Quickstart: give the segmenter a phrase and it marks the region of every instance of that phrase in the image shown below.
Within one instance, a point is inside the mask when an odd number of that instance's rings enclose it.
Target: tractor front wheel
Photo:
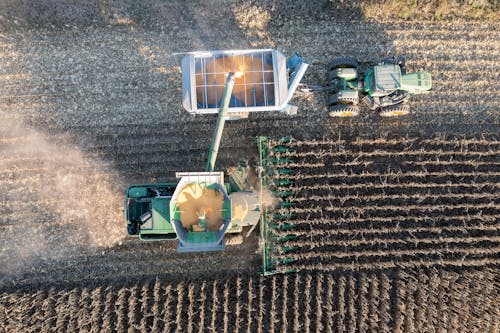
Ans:
[[[355,105],[345,104],[338,104],[329,107],[329,113],[330,117],[354,117],[359,115],[360,111],[359,106]]]
[[[329,67],[330,71],[339,68],[358,68],[359,64],[358,60],[353,57],[345,56],[341,56],[343,57],[338,57],[333,59],[330,63]]]
[[[382,108],[380,112],[380,116],[385,117],[394,117],[406,115],[410,113],[410,109],[409,104],[398,104],[396,105],[390,106]]]

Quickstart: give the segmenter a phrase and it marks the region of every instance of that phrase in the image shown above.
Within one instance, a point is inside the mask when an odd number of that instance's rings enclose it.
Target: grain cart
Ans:
[[[178,252],[216,251],[224,249],[224,237],[226,233],[241,235],[230,239],[235,243],[241,243],[243,227],[256,226],[261,216],[261,200],[260,191],[254,188],[260,184],[252,184],[251,180],[259,179],[244,160],[226,178],[223,172],[215,171],[215,163],[225,121],[244,116],[251,111],[280,110],[289,113],[294,113],[289,103],[290,97],[281,97],[282,90],[287,92],[296,89],[301,76],[307,67],[298,56],[291,57],[291,63],[297,65],[287,70],[278,66],[286,66],[278,52],[267,50],[258,51],[224,51],[188,54],[183,61],[183,84],[185,88],[183,104],[193,107],[193,113],[211,113],[218,110],[218,117],[209,153],[207,165],[204,172],[176,172],[178,181],[174,183],[144,184],[132,185],[126,190],[125,209],[128,235],[137,237],[141,240],[178,240]],[[286,84],[288,74],[291,81],[285,90],[281,85]],[[212,68],[218,64],[220,58],[223,68]],[[185,67],[187,61],[191,66]],[[280,67],[277,72],[275,66]]]
[[[361,63],[353,57],[342,57],[336,58],[330,63],[329,72],[329,84],[333,93],[330,97],[328,109],[331,117],[349,117],[359,115],[361,104],[371,110],[376,110],[383,117],[406,115],[410,110],[409,101],[410,95],[428,92],[432,86],[430,73],[423,72],[406,73],[405,58],[400,56],[387,58],[378,63]]]
[[[187,53],[182,59],[183,91],[182,103],[185,109],[192,114],[204,114],[217,113],[220,106],[225,80],[225,75],[229,72],[236,72],[234,89],[229,104],[227,119],[232,120],[247,118],[250,112],[269,111],[279,111],[294,115],[298,109],[290,104],[291,99],[309,65],[299,55],[295,54],[288,59],[279,51],[270,49],[260,49],[258,50],[239,50],[196,52]]]

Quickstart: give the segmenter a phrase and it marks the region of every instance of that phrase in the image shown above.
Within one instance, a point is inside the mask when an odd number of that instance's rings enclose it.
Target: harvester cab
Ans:
[[[291,66],[287,67],[283,55],[275,50],[256,50],[252,51],[232,51],[198,52],[187,54],[182,61],[183,77],[183,106],[193,113],[219,113],[212,140],[205,172],[176,172],[176,183],[144,184],[132,185],[127,189],[125,203],[125,212],[128,234],[143,240],[178,240],[178,252],[195,252],[224,250],[225,243],[238,244],[244,239],[241,235],[244,227],[256,226],[261,217],[261,183],[257,174],[253,172],[245,159],[226,176],[222,171],[215,171],[215,165],[224,126],[226,120],[244,118],[252,111],[267,111],[278,110],[291,115],[294,111],[289,101],[308,65],[297,55],[291,58]],[[232,234],[236,237],[227,238],[230,242],[225,242],[225,234]]]

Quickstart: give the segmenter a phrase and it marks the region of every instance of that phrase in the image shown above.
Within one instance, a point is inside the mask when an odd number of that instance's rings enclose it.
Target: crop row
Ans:
[[[383,150],[374,149],[375,145],[367,139],[340,142],[282,140],[269,143],[269,168],[275,171],[271,175],[271,188],[283,201],[274,212],[268,240],[272,261],[281,269],[281,263],[288,263],[288,268],[313,270],[409,267],[440,265],[475,266],[479,263],[497,263],[500,248],[498,183],[500,179],[498,171],[498,141],[492,136],[490,142],[483,137],[462,139],[462,143],[452,145],[448,140],[436,139],[442,146],[432,145],[433,141],[406,138],[400,140],[394,139],[385,142]],[[395,146],[401,151],[392,151]]]
[[[307,332],[428,331],[436,327],[458,332],[491,331],[498,325],[497,291],[494,285],[495,273],[494,269],[451,271],[427,268],[417,272],[410,270],[388,270],[384,272],[334,273],[304,273],[262,278],[250,276],[241,276],[174,283],[157,280],[138,283],[123,287],[115,286],[105,286],[68,289],[43,289],[33,293],[18,291],[7,292],[0,295],[0,325],[8,331],[24,331],[27,327],[40,331],[51,329],[66,331],[114,331],[197,332],[215,330],[238,332]]]

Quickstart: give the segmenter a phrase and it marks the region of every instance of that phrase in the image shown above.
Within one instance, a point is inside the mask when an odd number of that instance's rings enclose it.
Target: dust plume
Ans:
[[[121,206],[122,196],[113,171],[102,163],[86,157],[73,145],[67,139],[60,136],[49,137],[25,126],[18,120],[1,114],[2,121],[0,128],[0,229],[0,240],[2,244],[0,251],[0,273],[13,274],[21,272],[40,261],[56,259],[88,251],[99,251],[119,243],[125,235]]]

